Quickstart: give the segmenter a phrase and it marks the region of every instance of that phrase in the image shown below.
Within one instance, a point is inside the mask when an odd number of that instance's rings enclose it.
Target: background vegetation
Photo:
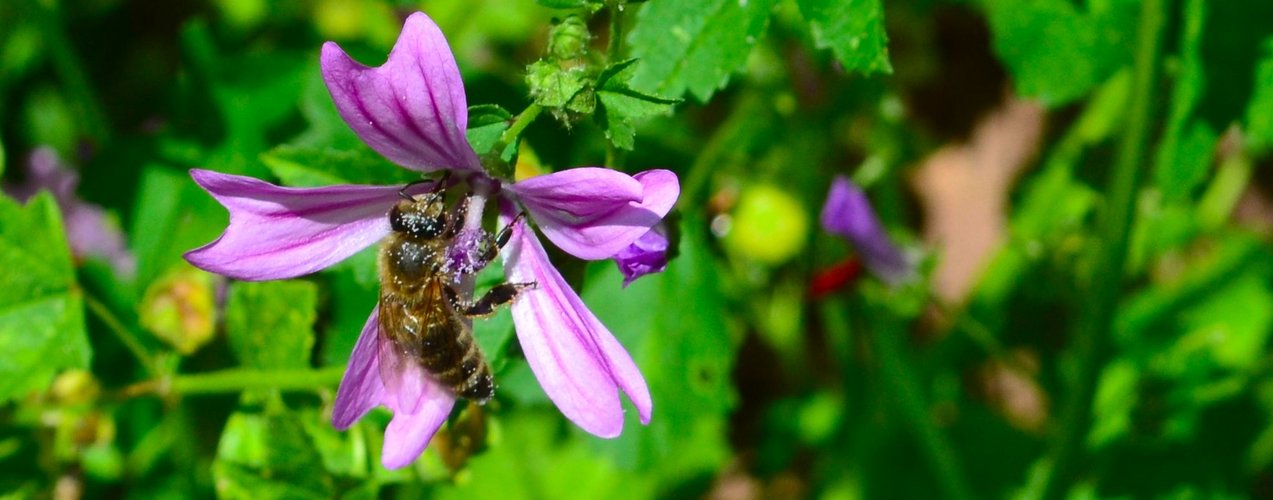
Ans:
[[[1212,0],[914,0],[652,0],[208,1],[8,0],[0,4],[0,167],[9,197],[0,197],[0,486],[9,496],[252,497],[497,496],[502,498],[698,496],[743,497],[1208,497],[1273,495],[1273,363],[1267,343],[1272,326],[1273,3]],[[285,282],[233,283],[191,268],[180,254],[217,237],[227,213],[187,177],[192,166],[291,184],[400,183],[411,178],[365,147],[338,117],[318,74],[319,45],[333,39],[366,64],[383,62],[407,13],[423,9],[439,23],[456,53],[469,95],[497,128],[534,103],[547,110],[525,130],[521,166],[541,170],[603,164],[631,172],[657,167],[675,170],[683,183],[673,231],[677,251],[666,271],[623,288],[615,264],[553,257],[590,306],[630,350],[650,385],[656,407],[649,427],[631,419],[620,438],[602,441],[575,428],[548,403],[518,350],[507,311],[476,325],[500,381],[496,401],[456,413],[414,467],[386,472],[376,459],[388,414],[378,410],[345,433],[327,423],[336,382],[377,292],[373,249],[319,274]],[[852,244],[819,230],[817,218],[833,175],[847,175],[867,191],[891,235],[916,258],[920,278],[893,288],[857,270]],[[50,147],[79,178],[78,187],[44,181],[31,167],[36,149]],[[602,67],[636,57],[623,87],[645,98],[619,102],[596,79]],[[554,29],[570,21],[587,46],[585,54],[551,53]],[[33,183],[51,192],[27,197]]]

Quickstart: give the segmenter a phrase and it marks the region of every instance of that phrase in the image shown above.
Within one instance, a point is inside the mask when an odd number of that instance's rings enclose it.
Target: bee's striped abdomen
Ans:
[[[421,339],[420,360],[421,365],[441,382],[449,387],[456,395],[481,403],[493,396],[494,386],[490,368],[475,340],[470,328],[463,324],[458,315],[452,314],[447,318],[437,318],[440,322],[429,325]]]

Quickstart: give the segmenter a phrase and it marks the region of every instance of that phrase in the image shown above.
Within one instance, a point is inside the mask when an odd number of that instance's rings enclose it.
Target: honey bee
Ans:
[[[459,396],[482,405],[494,395],[494,383],[491,369],[475,340],[470,324],[470,318],[488,315],[498,306],[512,301],[520,290],[533,284],[497,284],[478,300],[468,301],[454,287],[461,277],[475,272],[491,261],[508,241],[516,219],[495,236],[484,232],[479,240],[479,265],[456,267],[449,264],[451,252],[464,221],[466,210],[463,201],[451,209],[445,204],[445,175],[430,193],[412,196],[405,193],[410,184],[399,191],[402,198],[388,214],[392,231],[383,243],[379,255],[379,274],[381,289],[379,300],[379,331],[382,336],[382,348],[393,348],[396,355],[380,356],[380,370],[385,381],[403,369],[402,363],[414,362]]]

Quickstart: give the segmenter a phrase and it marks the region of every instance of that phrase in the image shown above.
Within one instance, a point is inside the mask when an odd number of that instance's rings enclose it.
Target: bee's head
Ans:
[[[390,212],[389,217],[391,228],[395,231],[426,239],[436,238],[444,234],[450,226],[450,217],[446,210],[445,201],[439,192],[416,197],[410,200],[399,201]]]

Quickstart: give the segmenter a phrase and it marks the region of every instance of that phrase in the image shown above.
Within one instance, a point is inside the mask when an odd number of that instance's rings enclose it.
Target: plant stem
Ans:
[[[166,399],[172,396],[206,394],[234,393],[252,389],[309,390],[329,387],[339,383],[345,370],[339,366],[314,369],[280,370],[274,371],[243,368],[226,369],[221,371],[157,378],[131,385],[120,390],[118,396],[123,399],[147,395],[155,395]]]
[[[229,393],[252,389],[307,390],[332,386],[338,384],[345,371],[344,367],[337,366],[313,370],[304,369],[300,370],[266,371],[251,369],[232,369],[214,372],[176,376],[170,379],[168,390],[175,394],[187,395],[196,394]]]
[[[884,379],[893,385],[890,392],[900,414],[907,422],[935,470],[944,493],[943,497],[956,500],[973,498],[958,465],[958,458],[949,442],[938,429],[933,419],[914,366],[904,355],[901,340],[906,331],[897,324],[898,319],[891,316],[891,312],[881,309],[873,312],[867,331],[879,360]]]
[[[622,49],[624,13],[623,0],[618,0],[609,3],[610,22],[609,27],[609,40],[607,52],[607,59],[612,65],[622,59]],[[605,140],[606,150],[605,167],[617,170],[622,170],[624,166],[625,154],[611,140]]]
[[[614,2],[611,2],[609,7],[610,17],[609,43],[607,52],[610,63],[616,63],[621,55],[623,34],[624,8],[622,0]]]
[[[505,130],[500,139],[500,144],[505,145],[511,144],[515,141],[519,139],[524,129],[532,123],[536,119],[543,109],[539,104],[532,103],[519,114],[509,128]]]
[[[1092,400],[1104,361],[1123,280],[1136,194],[1141,172],[1140,164],[1145,155],[1159,55],[1159,44],[1164,18],[1164,0],[1146,0],[1141,3],[1130,105],[1127,126],[1118,147],[1117,160],[1108,185],[1105,207],[1099,222],[1100,245],[1088,284],[1090,288],[1089,301],[1073,339],[1078,365],[1077,376],[1066,397],[1059,430],[1052,443],[1048,463],[1041,478],[1041,498],[1058,498],[1065,494],[1083,453],[1083,442],[1090,426]]]
[[[122,323],[106,305],[87,293],[82,293],[83,300],[89,311],[96,315],[141,364],[150,377],[160,377],[162,373],[156,360],[143,345],[139,337]]]

